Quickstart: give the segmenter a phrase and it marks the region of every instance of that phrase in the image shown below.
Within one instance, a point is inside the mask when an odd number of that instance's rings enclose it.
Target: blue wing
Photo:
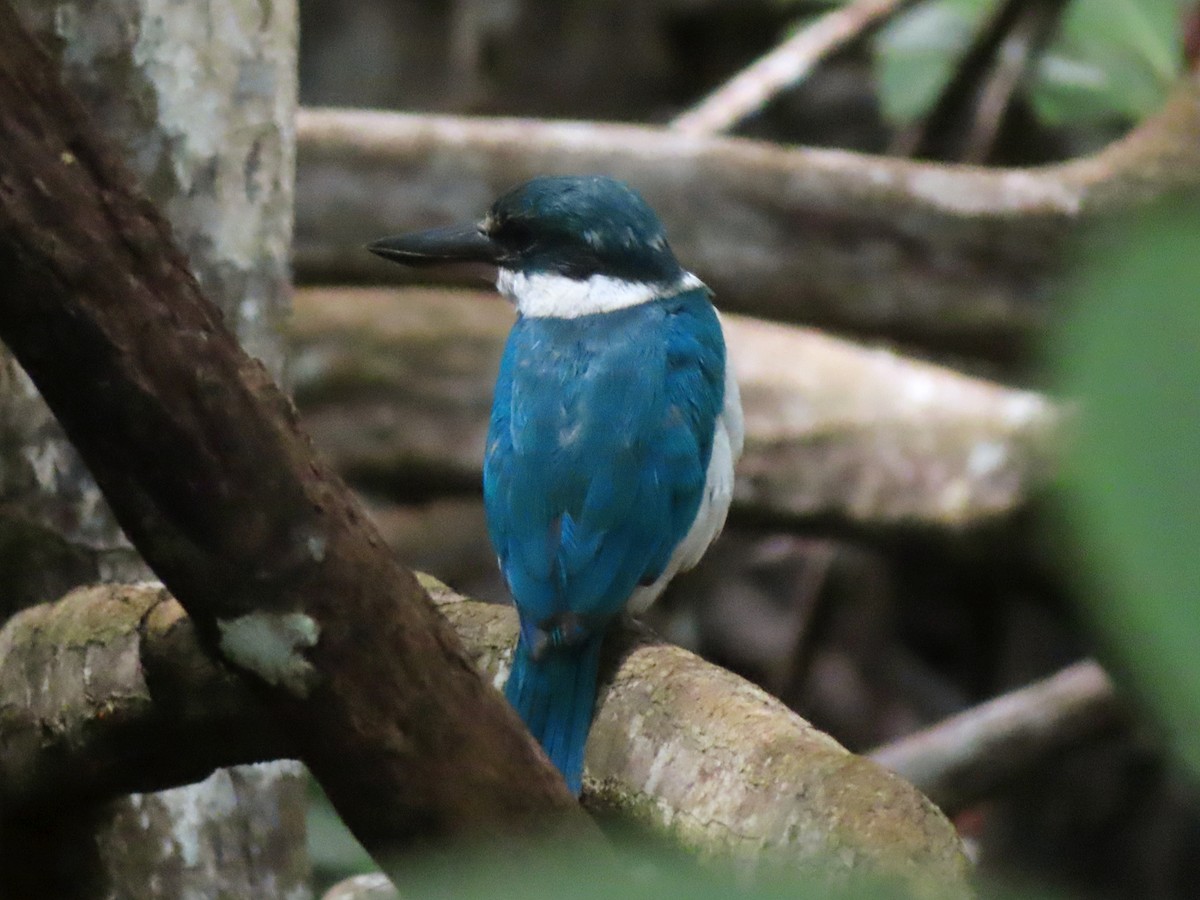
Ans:
[[[725,354],[720,326],[706,292],[699,290],[615,312],[569,319],[519,318],[504,353],[495,396],[485,464],[484,485],[490,536],[528,634],[548,621],[569,615],[587,634],[619,612],[636,587],[656,580],[694,520],[703,492],[715,421],[723,405]]]

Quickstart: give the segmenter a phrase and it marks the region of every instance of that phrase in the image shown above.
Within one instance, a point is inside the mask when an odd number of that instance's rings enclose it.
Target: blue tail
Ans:
[[[586,740],[590,727],[596,694],[599,657],[603,634],[596,634],[578,645],[550,647],[536,660],[529,654],[523,634],[518,641],[511,673],[506,686],[506,696],[565,779],[569,788],[577,797],[580,793]]]

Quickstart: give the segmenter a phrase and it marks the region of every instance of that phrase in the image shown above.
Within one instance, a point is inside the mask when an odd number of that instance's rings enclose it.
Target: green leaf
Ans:
[[[1042,119],[1053,124],[1139,119],[1159,106],[1182,68],[1182,9],[1188,0],[1073,0],[1066,9],[1057,35],[1035,66],[1028,93],[1035,110]],[[928,113],[953,75],[972,40],[996,5],[995,0],[929,0],[896,17],[875,39],[875,67],[883,113],[888,120],[901,125],[916,121]]]
[[[966,52],[985,15],[993,4],[987,0],[929,0],[899,15],[879,32],[875,42],[875,68],[883,114],[892,123],[908,124],[921,118],[930,110],[953,75],[960,58]]]
[[[1158,711],[1180,756],[1200,774],[1200,296],[1200,198],[1192,195],[1110,229],[1090,243],[1082,273],[1070,291],[1071,309],[1051,343],[1062,392],[1081,401],[1081,412],[1068,461],[1067,484],[1087,570],[1092,613],[1136,683]]]
[[[1054,124],[1138,119],[1160,106],[1182,67],[1182,0],[1076,0],[1067,7],[1058,36],[1037,65],[1031,96],[1036,113],[1044,120]]]

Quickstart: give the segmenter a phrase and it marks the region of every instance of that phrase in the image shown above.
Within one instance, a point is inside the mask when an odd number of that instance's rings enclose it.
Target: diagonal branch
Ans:
[[[914,0],[855,0],[816,19],[673,120],[668,127],[686,134],[709,135],[732,131],[741,122],[759,110],[780,92],[799,83],[826,57],[885,21],[911,4]]]
[[[1012,95],[1058,24],[1068,0],[1002,0],[990,14],[958,64],[952,78],[945,86],[933,107],[924,118],[898,133],[889,148],[893,154],[925,158],[983,163],[989,153]]]
[[[1100,665],[1086,660],[1041,681],[1000,696],[871,752],[872,760],[912,781],[950,815],[980,800],[1064,748],[1119,725],[1126,714],[1111,682]]]
[[[0,336],[25,368],[91,469],[125,532],[187,610],[206,645],[258,677],[263,702],[357,835],[381,859],[413,843],[465,832],[501,835],[538,830],[550,814],[577,810],[559,779],[496,691],[481,682],[455,636],[411,574],[396,564],[345,485],[315,453],[296,423],[296,412],[259,364],[244,353],[214,307],[202,295],[163,221],[95,131],[43,52],[30,40],[6,2],[0,4]]]

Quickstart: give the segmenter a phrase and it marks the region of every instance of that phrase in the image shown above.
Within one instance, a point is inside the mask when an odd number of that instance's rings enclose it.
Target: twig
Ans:
[[[1086,661],[1068,667],[1050,678],[990,700],[951,718],[871,752],[869,758],[909,780],[949,814],[954,813],[987,796],[1065,748],[1111,728],[1122,720],[1123,710],[1109,678],[1096,662]]]
[[[1031,60],[1052,33],[1067,0],[1002,0],[981,27],[934,106],[922,120],[897,134],[889,149],[893,154],[937,160],[982,162],[998,129],[1003,112]]]
[[[670,122],[669,128],[691,135],[708,135],[731,131],[741,122],[759,110],[780,92],[800,82],[826,57],[911,4],[915,0],[857,0],[819,17]]]
[[[793,602],[798,611],[795,624],[795,638],[781,683],[783,687],[778,696],[791,703],[793,698],[800,696],[810,672],[813,655],[817,645],[816,625],[824,605],[830,574],[838,557],[840,547],[837,541],[814,539],[807,542],[799,584],[795,589]]]
[[[963,162],[983,164],[990,156],[1013,98],[1054,31],[1065,6],[1066,2],[1039,0],[1025,5],[1015,24],[999,45],[988,76],[980,88],[961,156]]]

